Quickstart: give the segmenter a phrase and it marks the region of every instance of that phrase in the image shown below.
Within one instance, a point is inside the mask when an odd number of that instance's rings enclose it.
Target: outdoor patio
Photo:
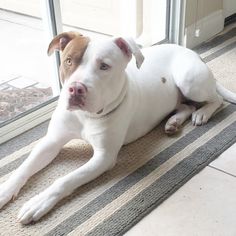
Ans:
[[[51,83],[50,79],[49,60],[46,53],[47,45],[45,34],[43,28],[42,20],[14,13],[8,11],[0,10],[1,44],[1,53],[0,62],[2,66],[0,72],[0,123],[8,120],[23,112],[28,110],[46,101],[52,97]]]

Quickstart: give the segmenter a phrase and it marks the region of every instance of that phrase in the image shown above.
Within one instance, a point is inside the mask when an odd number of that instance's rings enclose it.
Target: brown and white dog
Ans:
[[[54,50],[62,51],[60,73],[63,86],[57,107],[51,119],[47,134],[36,146],[25,161],[0,188],[0,208],[17,195],[20,190],[30,177],[50,163],[57,155],[62,147],[70,140],[76,138],[85,140],[92,145],[94,152],[93,156],[86,164],[67,175],[57,180],[49,187],[42,192],[25,203],[18,216],[19,221],[24,224],[38,220],[57,204],[61,199],[72,193],[75,189],[97,177],[115,165],[118,153],[122,145],[133,141],[146,134],[170,113],[177,111],[167,122],[165,127],[166,133],[174,133],[183,123],[186,119],[192,115],[192,125],[204,125],[212,115],[221,105],[223,100],[222,96],[229,101],[236,103],[236,95],[227,90],[217,83],[207,65],[203,63],[197,54],[190,50],[176,45],[157,45],[140,51],[138,47],[132,39],[115,38],[99,41],[90,39],[74,32],[58,34],[49,45],[48,54],[52,54]],[[204,106],[197,110],[192,106],[183,103],[186,99],[198,102],[205,102]],[[130,60],[133,54],[136,60]]]

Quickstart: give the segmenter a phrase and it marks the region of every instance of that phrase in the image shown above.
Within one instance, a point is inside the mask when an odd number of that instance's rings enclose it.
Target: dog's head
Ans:
[[[93,40],[78,33],[72,32],[67,32],[59,35],[54,38],[49,45],[48,51],[48,55],[50,55],[56,50],[62,51],[61,52],[60,78],[63,85],[62,94],[64,94],[67,101],[67,110],[75,110],[79,109],[94,113],[100,113],[107,106],[116,100],[124,86],[125,82],[125,69],[134,54],[136,60],[136,64],[139,69],[144,59],[138,47],[132,39],[115,38],[99,41]]]

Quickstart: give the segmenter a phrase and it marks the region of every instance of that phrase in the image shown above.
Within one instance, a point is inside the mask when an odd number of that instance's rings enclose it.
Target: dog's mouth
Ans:
[[[85,101],[85,97],[83,96],[71,96],[68,101],[68,105],[67,110],[73,111],[76,110],[80,110],[87,111],[89,112],[98,114],[98,115],[102,113],[104,109],[101,109],[98,111],[97,112],[91,111],[88,109],[86,109]]]
[[[84,110],[85,108],[85,97],[83,96],[71,96],[70,98],[69,96],[68,105],[67,109],[70,110],[80,110],[78,109]]]

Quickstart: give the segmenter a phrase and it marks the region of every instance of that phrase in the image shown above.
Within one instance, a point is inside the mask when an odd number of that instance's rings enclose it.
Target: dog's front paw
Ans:
[[[18,215],[18,221],[23,224],[27,224],[31,222],[34,222],[40,219],[40,218],[51,210],[61,198],[61,196],[60,191],[56,191],[59,189],[55,189],[53,185],[47,189],[29,200],[29,201],[24,204],[20,211]]]
[[[10,180],[10,179],[0,185],[0,209],[5,205],[12,199],[15,199],[19,192],[23,183],[19,183],[19,181]]]

